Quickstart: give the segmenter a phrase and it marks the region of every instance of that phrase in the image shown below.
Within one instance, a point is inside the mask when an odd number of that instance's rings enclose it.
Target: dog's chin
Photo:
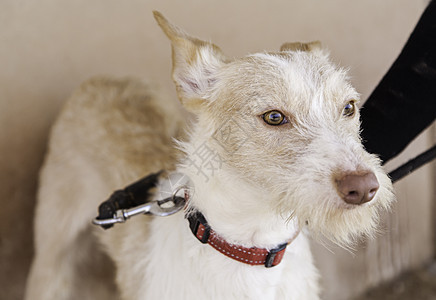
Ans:
[[[367,205],[351,207],[350,205],[338,205],[335,207],[320,209],[316,214],[308,215],[305,221],[312,236],[317,240],[322,242],[323,238],[326,238],[338,245],[344,248],[353,249],[357,241],[363,238],[372,238],[377,231],[377,226],[379,221],[379,217],[381,209],[376,205]]]
[[[353,250],[357,242],[363,238],[372,238],[377,232],[381,212],[388,210],[394,198],[392,191],[392,186],[388,178],[384,174],[385,178],[381,178],[381,187],[377,193],[376,197],[371,201],[362,205],[351,205],[344,202],[333,192],[328,194],[320,201],[313,201],[314,198],[310,199],[300,199],[294,203],[291,216],[290,218],[296,218],[299,222],[301,226],[306,226],[309,230],[312,237],[316,240],[322,242],[325,238],[344,248]]]

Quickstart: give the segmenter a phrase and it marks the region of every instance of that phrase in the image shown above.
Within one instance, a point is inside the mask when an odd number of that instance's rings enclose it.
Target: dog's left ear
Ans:
[[[206,95],[216,82],[216,72],[225,63],[226,59],[221,50],[215,45],[195,38],[190,36],[164,18],[161,13],[154,11],[154,16],[157,22],[172,43],[172,55],[173,65],[172,76],[175,83],[180,100],[185,107],[194,112],[201,108],[206,101]]]
[[[280,51],[309,51],[318,50],[322,49],[321,42],[319,41],[311,41],[313,42],[305,43],[298,42],[290,43],[285,43],[281,46]]]

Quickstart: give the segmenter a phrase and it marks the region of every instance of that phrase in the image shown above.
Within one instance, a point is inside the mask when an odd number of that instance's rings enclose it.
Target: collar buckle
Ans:
[[[265,267],[268,268],[274,267],[280,263],[282,259],[286,248],[288,244],[289,243],[284,243],[275,248],[270,250],[265,260]]]
[[[210,234],[211,229],[202,213],[198,211],[194,211],[196,212],[189,212],[187,218],[189,222],[189,226],[191,230],[194,235],[201,243],[206,244],[208,241]]]

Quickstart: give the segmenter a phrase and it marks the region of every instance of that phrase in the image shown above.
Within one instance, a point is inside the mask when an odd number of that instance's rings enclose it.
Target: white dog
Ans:
[[[359,135],[358,94],[349,83],[345,71],[334,66],[317,42],[284,44],[279,52],[256,54],[233,60],[226,58],[217,46],[189,36],[156,12],[156,20],[172,43],[173,57],[173,77],[181,103],[196,119],[183,139],[184,120],[174,104],[154,94],[148,85],[132,80],[94,79],[84,84],[67,103],[52,131],[49,150],[41,176],[35,227],[36,252],[25,299],[319,299],[319,287],[307,237],[307,230],[316,236],[322,235],[348,248],[358,236],[373,234],[379,211],[388,208],[393,199],[392,186],[377,158],[364,150]],[[139,216],[105,231],[91,224],[98,206],[113,190],[122,188],[140,177],[163,170],[157,187],[168,186],[167,173],[173,170],[191,180],[184,194],[187,204],[184,210],[167,217]],[[162,200],[162,193],[155,192],[152,200]]]

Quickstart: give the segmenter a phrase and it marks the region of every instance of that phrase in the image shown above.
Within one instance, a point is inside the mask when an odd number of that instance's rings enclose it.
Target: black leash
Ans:
[[[428,5],[402,51],[389,70],[371,94],[361,110],[362,132],[361,136],[366,150],[379,156],[382,161],[386,162],[399,154],[419,134],[436,120],[436,13],[436,0],[432,0]]]
[[[153,173],[131,184],[123,189],[115,191],[107,200],[100,204],[99,209],[98,207],[99,214],[96,220],[104,220],[113,218],[114,214],[119,210],[124,209],[128,209],[148,202],[151,196],[150,190],[155,187],[158,181],[158,178],[161,172]],[[107,229],[113,226],[113,224],[99,225],[105,229]]]
[[[396,169],[392,171],[388,174],[391,179],[393,183],[399,180],[408,175],[425,164],[436,158],[436,145],[419,155],[413,159],[410,160]]]
[[[127,220],[137,215],[148,214],[162,217],[171,215],[183,209],[189,196],[189,187],[186,185],[175,186],[170,196],[163,199],[151,201],[154,192],[158,182],[159,177],[163,171],[150,174],[120,190],[115,191],[107,200],[100,204],[99,209],[99,215],[91,222],[95,225],[101,226],[104,230],[110,228],[117,223],[123,223]],[[183,190],[183,196],[176,195]]]

